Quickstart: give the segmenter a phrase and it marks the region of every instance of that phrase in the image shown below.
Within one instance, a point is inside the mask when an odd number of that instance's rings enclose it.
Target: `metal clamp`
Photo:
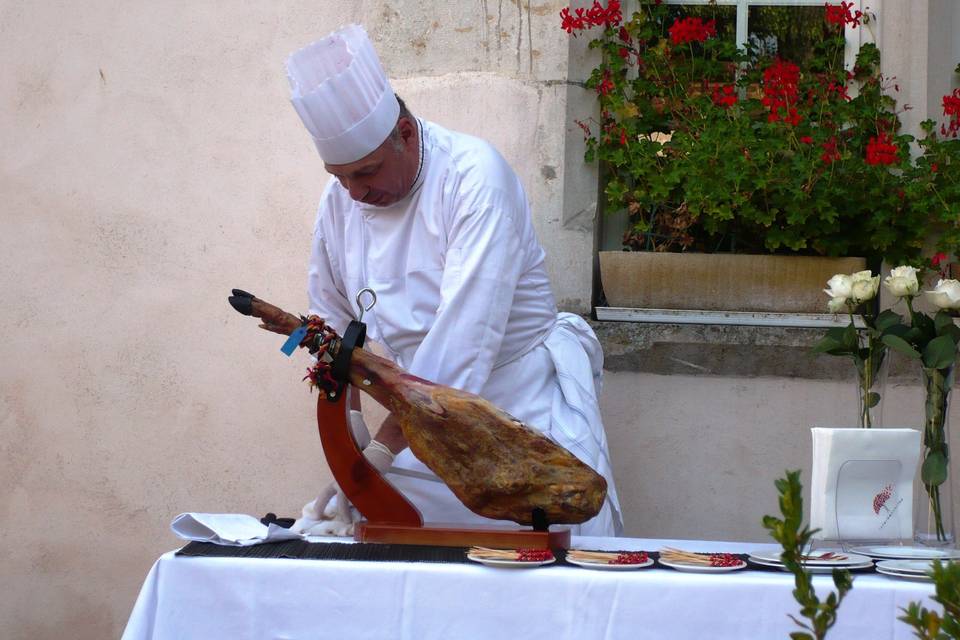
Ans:
[[[342,385],[349,384],[349,371],[353,350],[357,348],[362,348],[366,335],[366,326],[362,321],[364,313],[372,309],[376,302],[376,292],[370,288],[364,288],[357,293],[356,300],[360,311],[358,320],[351,321],[347,327],[341,340],[340,347],[331,365],[331,376]],[[369,304],[363,305],[363,294],[369,294],[370,298]],[[340,394],[328,395],[329,400],[336,401]]]

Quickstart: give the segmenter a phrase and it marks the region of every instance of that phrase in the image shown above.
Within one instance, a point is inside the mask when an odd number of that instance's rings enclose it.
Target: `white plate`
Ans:
[[[573,559],[568,556],[565,561],[575,565],[586,568],[604,570],[625,570],[638,569],[650,566],[654,564],[654,560],[649,558],[644,563],[624,564],[613,564],[605,562],[578,560]]]
[[[932,561],[922,560],[882,560],[877,562],[877,568],[900,573],[909,573],[921,575],[925,574],[932,569]]]
[[[745,568],[748,564],[744,561],[740,560],[737,565],[727,566],[718,566],[702,565],[686,564],[667,561],[660,559],[658,561],[661,565],[672,568],[678,571],[698,573],[715,573],[735,571]]]
[[[814,574],[829,574],[835,569],[848,570],[852,570],[869,568],[873,566],[873,561],[868,559],[868,561],[857,565],[844,565],[840,566],[836,565],[816,565],[812,566],[804,565],[805,570],[809,573]],[[755,564],[779,569],[783,571],[787,571],[786,567],[780,562],[772,562],[759,559],[751,555],[749,559]]]
[[[808,560],[802,563],[806,567],[819,566],[840,567],[856,565],[861,565],[872,560],[869,556],[849,553],[846,553],[841,550],[823,550],[812,554],[816,556],[827,551],[832,551],[846,557],[842,560],[836,559],[830,559]],[[769,563],[774,563],[782,565],[780,558],[780,553],[775,551],[756,551],[749,554],[751,559],[755,559]]]
[[[953,549],[941,549],[918,546],[880,545],[882,546],[864,546],[852,548],[855,552],[877,558],[900,559],[931,560],[939,559],[943,560],[960,558],[960,551]]]
[[[884,569],[878,566],[877,568],[877,572],[890,577],[927,582],[932,582],[932,578],[926,575],[913,573],[900,572]]]
[[[505,568],[528,568],[541,566],[553,563],[555,562],[555,557],[547,560],[532,561],[489,559],[478,557],[468,554],[467,559],[492,567]]]

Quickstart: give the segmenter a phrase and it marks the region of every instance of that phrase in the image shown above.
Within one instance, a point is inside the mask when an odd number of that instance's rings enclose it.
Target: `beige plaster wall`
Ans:
[[[617,485],[626,488],[625,525],[630,535],[640,537],[678,537],[735,540],[771,541],[761,524],[763,515],[778,513],[777,495],[772,481],[788,469],[801,469],[805,504],[809,505],[811,454],[810,427],[856,427],[857,402],[855,380],[847,383],[807,380],[661,375],[619,372],[606,374],[601,407],[606,425]],[[923,391],[915,385],[887,384],[882,407],[883,426],[919,428],[923,417]],[[953,429],[950,445],[960,445],[960,438]],[[958,409],[951,409],[951,422],[957,425]]]
[[[106,638],[119,636],[142,579],[154,558],[177,543],[167,528],[171,517],[184,510],[294,513],[328,477],[320,455],[310,396],[299,380],[306,362],[280,357],[278,339],[259,333],[224,303],[230,287],[243,286],[296,310],[305,307],[305,271],[315,204],[327,176],[289,102],[282,62],[290,51],[349,21],[366,24],[399,91],[418,114],[494,141],[518,170],[531,197],[559,297],[572,309],[588,309],[592,225],[564,226],[564,200],[567,36],[556,25],[561,2],[377,2],[0,2],[0,133],[0,234],[3,341],[0,345],[0,521],[6,540],[30,539],[26,550],[0,549],[5,596],[0,604],[0,638]]]
[[[8,544],[0,548],[0,638],[107,638],[119,636],[143,578],[156,556],[178,544],[167,528],[171,517],[184,510],[293,514],[327,478],[315,432],[312,398],[298,381],[305,363],[278,355],[279,339],[258,332],[224,303],[230,287],[242,286],[295,310],[305,307],[304,276],[315,203],[326,177],[288,101],[282,63],[288,52],[348,21],[364,22],[384,54],[384,64],[413,109],[444,124],[489,138],[500,147],[527,185],[558,297],[567,308],[584,310],[589,303],[594,173],[580,165],[576,132],[568,143],[569,120],[590,98],[568,80],[566,55],[583,47],[556,28],[561,2],[416,2],[412,0],[339,2],[73,2],[0,0],[0,243],[3,334],[0,355],[0,531]],[[828,415],[840,412],[840,389],[777,381],[610,376],[603,401],[630,535],[752,537],[774,473],[805,462],[806,414],[812,406]],[[715,474],[707,460],[709,438],[732,448]],[[769,456],[750,468],[737,465],[760,452]],[[789,454],[778,448],[781,441],[796,441]],[[723,508],[726,495],[735,496],[734,510]],[[712,415],[722,399],[726,417]],[[694,464],[687,477],[676,470]]]

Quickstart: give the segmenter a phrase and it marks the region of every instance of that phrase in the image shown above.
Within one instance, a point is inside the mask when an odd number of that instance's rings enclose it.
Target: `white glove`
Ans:
[[[354,524],[361,519],[359,512],[352,506],[335,481],[331,482],[315,499],[303,507],[301,518],[294,523],[292,530],[307,535],[321,535],[348,536],[353,534]],[[382,474],[389,469],[395,457],[386,446],[379,442],[371,439],[360,412],[351,410],[351,426],[356,440],[363,450],[364,457]]]

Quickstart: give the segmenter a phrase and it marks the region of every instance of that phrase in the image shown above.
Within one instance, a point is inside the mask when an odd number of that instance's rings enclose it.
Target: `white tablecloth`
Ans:
[[[721,574],[689,574],[661,568],[632,571],[601,571],[578,568],[498,569],[472,564],[452,564],[313,560],[176,557],[172,551],[162,556],[147,575],[122,640],[171,639],[374,639],[461,640],[475,638],[516,638],[525,640],[646,639],[725,639],[786,638],[795,627],[786,614],[799,612],[791,593],[793,582],[790,574],[747,570]],[[896,619],[909,601],[920,600],[932,608],[933,585],[870,574],[857,575],[829,638],[833,640],[912,639],[910,628]],[[746,552],[775,546],[744,543],[593,538],[573,538],[578,548],[657,550],[666,544],[690,550]],[[822,598],[833,585],[831,576],[815,576],[814,583]]]

